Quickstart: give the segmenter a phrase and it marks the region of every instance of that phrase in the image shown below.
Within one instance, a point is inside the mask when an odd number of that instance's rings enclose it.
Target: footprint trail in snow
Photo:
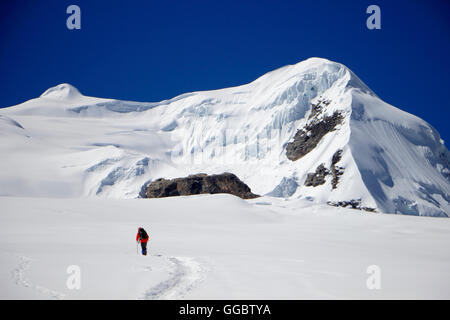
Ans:
[[[193,257],[171,257],[167,259],[170,263],[169,278],[156,285],[145,292],[142,299],[150,300],[179,299],[183,298],[188,293],[194,289],[198,284],[204,280],[204,273],[205,271],[200,264]]]
[[[65,294],[52,290],[42,286],[30,283],[25,277],[25,272],[29,269],[33,259],[24,256],[18,255],[17,256],[22,262],[12,271],[14,282],[18,285],[24,287],[33,289],[43,294],[48,295],[53,299],[59,300],[64,298]]]

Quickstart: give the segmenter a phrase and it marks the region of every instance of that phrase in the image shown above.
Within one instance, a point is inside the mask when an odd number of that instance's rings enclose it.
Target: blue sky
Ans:
[[[1,84],[0,107],[10,106],[38,96],[47,88],[65,82],[71,83],[85,95],[140,101],[160,101],[186,92],[221,88],[250,82],[268,71],[312,57],[322,57],[342,63],[351,69],[385,101],[426,120],[440,132],[443,139],[450,139],[450,129],[447,125],[450,115],[448,93],[450,86],[450,1],[429,0],[351,1],[327,1],[321,0],[299,1],[155,1],[33,0],[2,0],[0,4],[0,78]],[[66,25],[66,7],[76,3],[81,9],[81,30],[67,30]],[[366,7],[376,3],[381,9],[381,30],[367,30],[366,25]]]

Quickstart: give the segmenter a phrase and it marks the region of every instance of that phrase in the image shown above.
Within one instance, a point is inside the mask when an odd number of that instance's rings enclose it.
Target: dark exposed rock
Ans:
[[[338,149],[334,154],[332,158],[331,166],[330,171],[322,164],[317,167],[315,173],[308,173],[305,182],[305,186],[311,186],[315,187],[323,184],[327,181],[325,179],[327,175],[332,175],[332,189],[336,189],[339,181],[339,177],[344,174],[344,168],[336,165],[340,161],[342,157],[342,150]]]
[[[335,152],[332,158],[331,172],[332,176],[332,189],[336,189],[339,181],[339,177],[344,174],[344,168],[336,165],[341,159],[342,157],[342,150],[339,149],[339,150]]]
[[[343,122],[343,116],[339,111],[335,111],[331,116],[325,116],[320,119],[314,119],[302,129],[299,129],[295,134],[292,142],[287,143],[286,148],[286,154],[288,159],[292,161],[296,161],[314,149],[323,137],[328,133],[335,130],[335,127]]]
[[[156,198],[202,194],[207,194],[226,193],[235,195],[243,199],[250,199],[260,197],[252,193],[249,187],[235,175],[231,173],[224,173],[213,175],[201,174],[191,175],[187,177],[172,179],[168,180],[168,179],[161,178],[145,185],[141,191],[140,196],[146,198]]]
[[[361,199],[353,199],[349,201],[342,201],[334,202],[328,201],[327,204],[331,206],[337,207],[341,207],[348,208],[346,207],[353,209],[362,210],[370,212],[376,212],[376,210],[377,209],[363,206],[361,206]]]
[[[342,150],[340,149],[338,150],[333,154],[332,159],[332,165],[336,165],[342,158]]]
[[[320,164],[316,169],[317,170],[313,173],[308,173],[305,182],[305,186],[311,186],[315,187],[323,184],[326,182],[325,178],[329,173],[328,169],[325,168],[324,164]]]
[[[333,165],[331,169],[332,179],[331,185],[332,183],[332,189],[336,189],[339,182],[339,177],[344,174],[344,168],[342,167]]]

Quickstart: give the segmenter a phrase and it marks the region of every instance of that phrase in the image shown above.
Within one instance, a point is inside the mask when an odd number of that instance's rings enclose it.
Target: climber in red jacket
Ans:
[[[136,236],[136,241],[141,243],[142,253],[143,255],[147,255],[147,243],[149,239],[149,237],[146,231],[141,227],[139,227],[138,230],[138,232]]]

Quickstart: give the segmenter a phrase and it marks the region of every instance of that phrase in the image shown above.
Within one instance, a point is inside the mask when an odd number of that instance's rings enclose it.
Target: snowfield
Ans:
[[[450,154],[438,132],[425,121],[384,102],[345,66],[325,59],[313,58],[265,74],[249,84],[218,90],[188,93],[160,102],[134,102],[83,96],[72,84],[61,84],[47,90],[38,98],[0,110],[0,298],[55,299],[339,299],[450,298],[450,250],[450,158]],[[159,178],[177,178],[200,173],[217,174],[232,172],[262,198],[247,200],[224,194],[156,199],[138,199],[144,185]],[[150,233],[150,256],[142,257],[136,253],[135,235],[140,225]],[[71,265],[81,269],[81,290],[71,290],[66,286]],[[381,290],[369,290],[366,284],[373,264],[381,269]],[[341,208],[350,202],[367,211]]]
[[[380,214],[326,206],[311,206],[301,200],[295,204],[270,197],[245,201],[230,195],[202,195],[197,196],[157,199],[61,199],[0,197],[0,298],[5,299],[342,299],[350,298],[363,299],[450,299],[450,253],[447,246],[450,240],[450,220],[442,219]],[[138,226],[144,226],[150,233],[149,256],[144,257],[136,255],[135,236]],[[378,265],[381,271],[381,290],[369,290],[365,284],[369,276],[366,269],[371,265]],[[79,266],[81,271],[81,290],[68,290],[66,283],[70,275],[66,271],[70,265]]]

